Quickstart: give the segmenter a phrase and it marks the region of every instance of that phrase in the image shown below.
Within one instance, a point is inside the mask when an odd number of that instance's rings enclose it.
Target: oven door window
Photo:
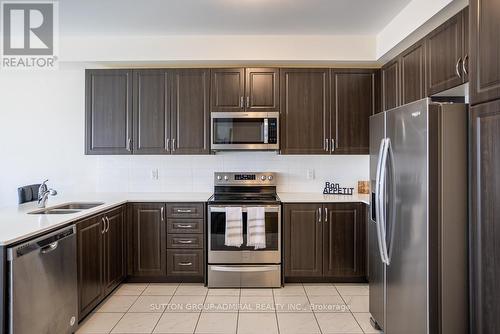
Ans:
[[[213,122],[213,137],[214,144],[264,144],[264,118],[216,118]]]
[[[243,212],[243,243],[241,247],[230,247],[224,245],[225,237],[225,212],[211,212],[211,224],[210,245],[212,251],[233,251],[250,250],[255,251],[254,248],[246,246],[247,240],[246,229],[247,231],[247,214]],[[279,228],[278,212],[265,212],[266,229],[266,248],[257,250],[256,251],[277,251],[279,247],[278,227]]]

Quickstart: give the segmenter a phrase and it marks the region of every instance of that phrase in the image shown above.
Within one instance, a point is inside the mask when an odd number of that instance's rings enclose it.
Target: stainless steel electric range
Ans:
[[[210,198],[208,208],[208,270],[208,287],[281,287],[281,203],[276,192],[276,177],[274,173],[267,172],[265,173],[214,173],[214,195]],[[247,207],[263,207],[265,218],[265,230],[266,248],[256,250],[252,247],[246,246],[247,240],[246,230],[247,224]],[[243,233],[243,244],[239,247],[225,246],[226,207],[233,206],[242,207]]]

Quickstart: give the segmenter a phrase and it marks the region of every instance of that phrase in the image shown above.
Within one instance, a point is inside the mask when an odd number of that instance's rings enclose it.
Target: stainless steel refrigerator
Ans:
[[[369,273],[370,295],[369,307],[374,327],[379,326],[387,334],[422,334],[426,333],[457,334],[468,332],[467,271],[467,106],[463,104],[432,103],[430,99],[424,99],[370,117],[370,173],[372,190],[369,225]]]

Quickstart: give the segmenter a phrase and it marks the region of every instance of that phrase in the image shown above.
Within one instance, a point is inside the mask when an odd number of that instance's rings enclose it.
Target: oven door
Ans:
[[[281,207],[278,205],[271,205],[265,206],[266,242],[266,248],[256,250],[252,247],[246,246],[247,238],[246,232],[247,226],[247,221],[246,206],[242,205],[231,205],[242,207],[243,215],[243,243],[241,247],[224,246],[226,218],[225,209],[226,205],[209,205],[208,230],[208,264],[229,264],[233,263],[240,264],[257,264],[261,263],[270,264],[277,264],[281,263]]]
[[[279,135],[279,113],[251,112],[252,113],[236,112],[213,112],[211,115],[211,149],[216,151],[219,150],[279,150],[279,145],[278,141]]]

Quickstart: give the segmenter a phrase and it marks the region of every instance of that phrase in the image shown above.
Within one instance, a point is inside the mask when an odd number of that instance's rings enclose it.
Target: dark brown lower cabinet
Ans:
[[[125,277],[125,223],[124,219],[125,215],[123,206],[105,213],[84,220],[77,223],[78,288],[79,306],[79,320],[83,319],[86,315],[106,297],[112,290],[122,282]]]
[[[470,188],[471,198],[470,225],[470,262],[471,329],[470,333],[478,333],[487,334],[500,333],[500,290],[498,284],[500,277],[500,253],[497,248],[500,243],[500,144],[500,99],[492,102],[474,106],[471,110],[470,132],[470,158],[471,180]]]
[[[285,281],[292,282],[318,282],[322,281],[329,282],[361,282],[366,281],[366,234],[365,205],[361,203],[342,203],[328,204],[309,203],[305,204],[284,204],[284,217]]]
[[[131,221],[131,235],[129,240],[131,248],[132,266],[130,274],[134,277],[161,277],[166,276],[166,240],[165,203],[135,203],[130,206]]]

